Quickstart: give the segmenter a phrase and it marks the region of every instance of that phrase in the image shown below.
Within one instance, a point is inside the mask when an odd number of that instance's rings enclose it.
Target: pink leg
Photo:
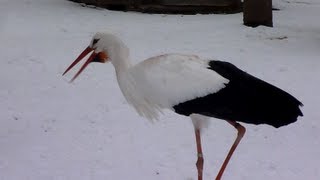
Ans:
[[[195,129],[196,142],[197,146],[197,153],[198,159],[196,163],[197,168],[198,172],[198,180],[202,180],[203,169],[203,165],[204,161],[202,151],[201,142],[200,131],[199,129]]]
[[[244,135],[246,130],[245,127],[244,127],[238,123],[234,121],[226,121],[228,122],[237,129],[238,132],[237,137],[234,142],[234,143],[230,149],[228,154],[222,166],[221,167],[219,172],[216,178],[216,180],[220,180],[226,167],[228,164],[229,160],[230,160],[233,153],[237,147],[239,143]]]

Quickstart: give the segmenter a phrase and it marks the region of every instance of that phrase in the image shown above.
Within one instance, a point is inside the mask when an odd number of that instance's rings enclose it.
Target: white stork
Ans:
[[[150,120],[158,119],[159,113],[164,109],[169,109],[181,115],[190,116],[194,126],[196,140],[198,159],[196,164],[198,172],[198,180],[202,180],[203,158],[200,135],[201,128],[206,125],[209,117],[225,120],[237,129],[238,134],[216,178],[221,179],[223,173],[233,153],[245,132],[245,128],[237,122],[242,122],[254,124],[267,124],[277,128],[295,122],[299,116],[304,116],[299,108],[303,104],[286,92],[251,75],[239,69],[235,66],[227,62],[202,59],[194,55],[172,54],[166,54],[150,58],[135,65],[131,65],[129,57],[129,48],[117,37],[110,33],[100,32],[95,34],[89,45],[79,56],[66,70],[63,75],[88,54],[92,52],[89,58],[73,78],[72,81],[82,72],[89,63],[94,62],[98,62],[105,63],[110,61],[114,66],[119,86],[125,98],[135,109],[140,115]]]

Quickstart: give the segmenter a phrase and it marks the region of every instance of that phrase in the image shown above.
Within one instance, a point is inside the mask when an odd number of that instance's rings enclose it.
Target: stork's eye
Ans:
[[[93,39],[92,46],[93,46],[101,39]]]

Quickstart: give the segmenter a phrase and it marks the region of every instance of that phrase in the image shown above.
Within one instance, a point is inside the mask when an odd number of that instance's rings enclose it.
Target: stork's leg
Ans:
[[[198,180],[202,180],[203,169],[203,165],[204,161],[202,152],[201,141],[200,131],[199,129],[195,129],[195,135],[196,139],[197,151],[198,160],[197,160],[196,164],[198,172]]]
[[[203,174],[203,166],[204,160],[202,152],[201,139],[201,135],[200,133],[203,128],[207,127],[210,121],[209,122],[209,117],[198,114],[191,114],[190,117],[192,121],[195,132],[196,141],[197,149],[197,159],[198,157],[196,164],[198,172],[198,180],[202,180]]]
[[[244,135],[246,130],[245,127],[244,127],[238,123],[234,121],[226,121],[228,122],[237,129],[238,132],[237,137],[234,142],[222,166],[221,167],[219,172],[216,178],[216,180],[220,180],[227,165],[229,161],[230,160],[233,153],[237,147],[239,143]]]

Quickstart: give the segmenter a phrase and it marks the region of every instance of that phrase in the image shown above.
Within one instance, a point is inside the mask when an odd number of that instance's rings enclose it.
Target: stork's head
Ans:
[[[128,54],[127,49],[127,48],[121,40],[112,34],[111,33],[103,32],[97,32],[93,37],[89,45],[77,58],[65,71],[63,75],[65,74],[86,56],[90,53],[92,53],[91,54],[87,60],[76,74],[72,79],[71,82],[77,78],[82,71],[86,68],[89,63],[94,62],[105,63],[112,60],[115,54]]]

